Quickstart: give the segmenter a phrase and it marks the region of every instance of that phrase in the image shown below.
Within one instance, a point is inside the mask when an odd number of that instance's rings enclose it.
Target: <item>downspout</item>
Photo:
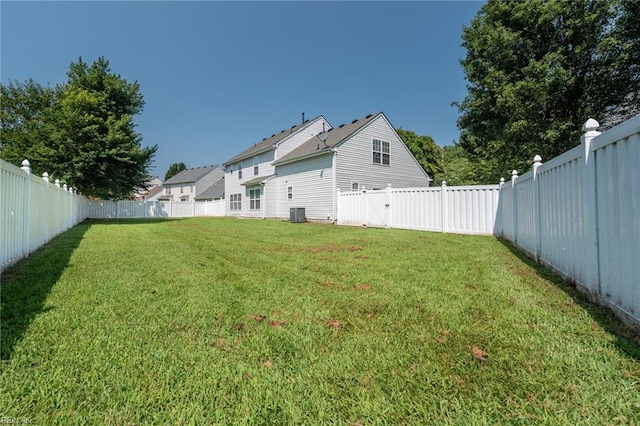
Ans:
[[[262,212],[262,219],[264,220],[266,217],[266,206],[267,202],[266,191],[266,181],[261,181],[260,184],[262,188],[262,194],[263,200],[261,208]]]
[[[337,148],[330,148],[333,153],[332,162],[332,198],[333,202],[331,224],[335,224],[337,220],[337,178],[336,174],[337,166]]]

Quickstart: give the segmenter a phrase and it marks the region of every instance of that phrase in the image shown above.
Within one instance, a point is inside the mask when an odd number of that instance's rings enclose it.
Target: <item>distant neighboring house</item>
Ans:
[[[140,201],[156,201],[163,193],[163,188],[161,185],[152,188],[144,195],[142,200]]]
[[[158,177],[154,176],[149,178],[149,180],[147,189],[140,189],[135,192],[134,195],[135,200],[142,201],[146,200],[150,197],[162,190],[162,181]]]
[[[219,165],[212,165],[184,170],[175,175],[163,183],[163,192],[161,196],[157,198],[160,201],[193,201],[201,194],[224,178],[224,171]]]
[[[224,198],[225,190],[225,179],[223,175],[218,181],[208,188],[198,194],[195,198],[196,201],[208,201],[219,200]]]
[[[310,120],[304,120],[300,123],[262,140],[224,163],[225,169],[225,184],[226,216],[265,218],[274,214],[276,209],[271,209],[267,212],[266,207],[276,203],[277,195],[275,188],[272,182],[276,175],[273,162],[286,155],[312,137],[331,128],[329,124],[324,117],[320,116]]]
[[[422,187],[429,186],[430,179],[398,135],[382,111],[334,128],[320,116],[317,120],[324,126],[323,132],[317,125],[310,132],[299,129],[297,135],[293,133],[287,150],[279,150],[278,143],[273,144],[273,160],[265,167],[267,173],[258,175],[252,179],[238,179],[244,191],[236,185],[231,188],[229,184],[230,168],[240,156],[245,161],[244,152],[226,163],[227,214],[231,216],[289,218],[290,208],[305,208],[305,217],[310,220],[333,221],[336,216],[337,190],[346,191],[369,189],[381,189],[390,184],[394,187]]]

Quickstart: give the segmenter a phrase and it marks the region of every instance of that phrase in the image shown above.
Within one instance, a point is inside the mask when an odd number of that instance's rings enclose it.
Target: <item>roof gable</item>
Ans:
[[[349,124],[344,124],[313,137],[280,159],[274,162],[274,165],[278,165],[317,155],[325,154],[330,152],[340,144],[348,139],[378,117],[384,113],[379,112],[374,114],[370,114],[363,118],[354,120]]]
[[[196,182],[214,170],[220,167],[219,165],[213,165],[207,166],[194,168],[181,171],[177,174],[164,182],[163,185],[170,185],[175,184]]]
[[[280,132],[269,137],[265,137],[262,141],[256,143],[251,147],[221,164],[227,165],[249,158],[266,151],[269,151],[289,137],[298,132],[303,130],[318,120],[323,118],[321,115],[315,118],[306,120],[302,123],[294,125],[289,130],[283,130]]]
[[[224,197],[225,186],[224,175],[220,179],[210,186],[202,191],[193,198],[196,200],[219,199]]]

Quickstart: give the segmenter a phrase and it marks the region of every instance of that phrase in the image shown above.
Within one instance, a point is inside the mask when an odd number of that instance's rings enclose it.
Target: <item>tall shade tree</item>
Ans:
[[[442,159],[442,154],[440,149],[431,137],[425,135],[421,136],[412,131],[400,128],[395,130],[418,162],[425,171],[432,179],[437,174],[443,172]]]
[[[164,179],[165,181],[174,176],[182,171],[187,169],[187,166],[182,162],[178,163],[172,163],[169,167],[165,175]]]
[[[90,65],[80,59],[69,67],[67,82],[52,89],[43,88],[31,81],[23,84],[12,84],[3,89],[2,158],[14,162],[26,158],[30,160],[34,172],[41,173],[45,171],[86,195],[101,198],[130,198],[135,188],[145,188],[148,184],[149,168],[158,146],[141,147],[142,137],[135,131],[134,116],[142,111],[144,101],[137,82],[130,83],[110,70],[108,61],[101,57]],[[6,91],[9,104],[5,121],[4,100]],[[5,133],[5,128],[12,130]]]
[[[640,33],[638,29],[639,6],[636,0],[550,0],[506,1],[488,0],[463,33],[463,45],[467,50],[466,57],[461,61],[468,84],[468,95],[457,105],[461,114],[457,124],[461,130],[460,145],[474,157],[484,170],[480,173],[488,183],[494,183],[513,169],[523,172],[530,168],[532,158],[537,154],[548,160],[578,144],[582,125],[590,117],[606,122],[610,117],[626,118],[636,110],[639,101],[640,71],[638,59]]]
[[[11,81],[6,85],[0,85],[0,158],[5,160],[15,165],[20,165],[23,159],[28,159],[35,164],[48,164],[46,160],[56,152],[47,143],[51,128],[51,108],[56,98],[56,91],[49,87],[44,87],[30,79],[24,82]]]

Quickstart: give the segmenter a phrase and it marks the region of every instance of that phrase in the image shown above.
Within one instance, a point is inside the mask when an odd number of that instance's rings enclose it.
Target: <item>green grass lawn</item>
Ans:
[[[575,291],[495,238],[381,229],[367,229],[270,221],[200,218],[179,220],[87,222],[75,227],[2,275],[0,418],[42,424],[345,424],[628,424],[640,422],[640,344],[609,313],[583,301]]]

